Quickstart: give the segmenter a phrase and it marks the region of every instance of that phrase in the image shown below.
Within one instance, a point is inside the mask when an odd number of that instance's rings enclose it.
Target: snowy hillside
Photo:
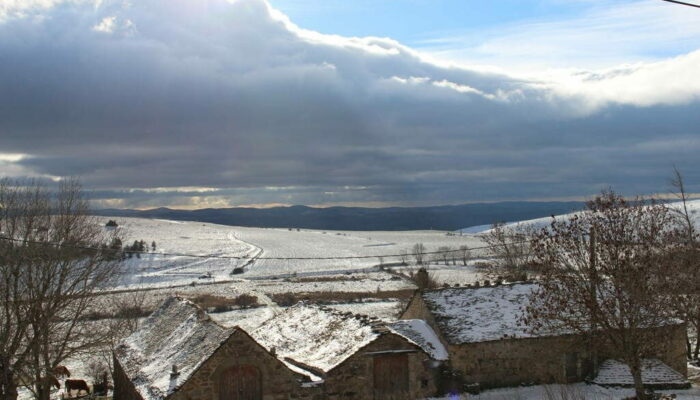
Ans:
[[[540,229],[548,226],[552,220],[552,216],[516,222],[510,222],[505,225],[509,227],[514,227],[520,225],[524,225],[531,226],[537,229]],[[700,200],[692,200],[687,203],[689,211],[695,225],[700,228]],[[477,234],[486,232],[491,229],[491,225],[481,225],[465,228],[458,231],[464,234]],[[558,220],[565,220],[576,214],[576,213],[566,214],[554,216]],[[669,206],[680,210],[682,203],[670,203]]]
[[[229,273],[236,267],[243,264],[247,260],[184,257],[175,255],[164,255],[164,253],[249,257],[253,256],[260,251],[257,247],[238,239],[231,227],[193,222],[182,222],[133,218],[116,218],[126,246],[137,240],[144,240],[149,251],[152,242],[156,242],[156,250],[138,257],[134,256],[125,260],[123,277],[118,286],[131,287],[142,287],[165,286],[189,283],[211,273],[212,279],[230,279]],[[105,223],[110,218],[104,218]]]

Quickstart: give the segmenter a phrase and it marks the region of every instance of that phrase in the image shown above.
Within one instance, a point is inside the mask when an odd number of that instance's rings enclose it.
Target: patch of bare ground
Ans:
[[[414,293],[414,289],[402,289],[404,290],[382,291],[352,292],[322,291],[318,292],[301,292],[297,293],[293,292],[278,293],[270,295],[273,301],[279,305],[284,307],[293,305],[300,301],[309,301],[321,304],[354,303],[358,303],[391,299],[405,300],[411,297]]]
[[[224,312],[239,308],[243,309],[248,308],[256,307],[260,305],[256,296],[246,294],[242,294],[235,297],[227,297],[208,294],[202,294],[188,298],[190,300],[204,309],[210,312]]]
[[[329,282],[352,281],[356,281],[361,279],[354,276],[340,276],[320,276],[302,277],[292,278],[288,280],[291,282],[297,283],[320,282]]]

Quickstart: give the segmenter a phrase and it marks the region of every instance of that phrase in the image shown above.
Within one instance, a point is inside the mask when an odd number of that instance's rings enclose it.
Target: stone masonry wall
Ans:
[[[564,383],[572,381],[582,381],[592,370],[591,357],[585,346],[575,337],[557,337],[522,339],[508,339],[448,346],[452,368],[463,373],[467,383],[478,383],[485,387],[513,386],[521,384],[538,383]],[[573,363],[575,376],[567,376],[566,366],[567,353]]]
[[[123,370],[118,360],[114,357],[113,361],[114,369],[114,391],[113,396],[114,400],[144,400],[137,391]]]
[[[438,326],[434,317],[426,305],[419,291],[417,291],[410,301],[400,318],[401,320],[410,319],[421,319],[427,322],[428,324],[438,336],[443,345],[447,346],[448,343]]]
[[[566,372],[567,356],[575,352],[576,381],[581,381],[594,371],[593,356],[578,335],[520,339],[513,339],[448,346],[452,368],[461,371],[469,382],[477,382],[486,387],[511,386],[526,383],[564,383],[574,381]],[[657,351],[647,356],[657,358],[675,370],[686,376],[687,368],[685,350],[685,339],[686,329],[683,324],[654,329],[654,334],[658,339]],[[620,355],[613,347],[599,351],[597,358],[599,363],[609,358],[616,358]]]
[[[677,325],[655,328],[651,333],[658,339],[655,339],[656,345],[656,352],[649,356],[657,358],[681,374],[687,376],[686,342],[687,328],[685,324],[677,324]]]
[[[435,381],[434,372],[430,367],[429,356],[416,346],[408,342],[403,338],[391,333],[386,333],[360,350],[328,373],[324,385],[327,400],[374,400],[374,358],[382,354],[370,354],[377,352],[386,352],[407,350],[409,377],[409,393],[405,400],[426,398],[435,395]]]
[[[300,383],[301,376],[294,373],[276,358],[269,353],[243,331],[238,330],[218,349],[210,359],[206,361],[184,385],[171,396],[173,400],[219,400],[218,385],[221,374],[228,368],[239,365],[252,365],[260,371],[262,383],[262,400],[314,400],[320,397],[320,388],[304,388]]]

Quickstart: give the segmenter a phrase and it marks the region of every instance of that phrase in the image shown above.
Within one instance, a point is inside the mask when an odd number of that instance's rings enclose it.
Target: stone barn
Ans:
[[[448,351],[451,369],[462,375],[465,384],[477,384],[483,387],[499,387],[538,383],[565,383],[582,381],[594,376],[597,371],[595,363],[615,356],[613,350],[607,354],[596,354],[591,351],[581,336],[570,334],[531,334],[518,322],[530,293],[537,287],[533,282],[475,288],[469,287],[423,291],[415,294],[402,315],[402,319],[423,319],[433,328]],[[654,357],[683,376],[687,373],[685,354],[685,325],[679,324],[654,329],[664,329],[667,342]]]
[[[219,325],[196,305],[184,299],[171,297],[143,323],[140,329],[119,345],[114,354],[114,400],[281,400],[285,399],[314,400],[330,399],[371,400],[421,399],[435,394],[435,368],[447,359],[447,351],[426,321],[408,320],[387,324],[378,320],[314,305],[301,303],[285,310],[249,334],[239,327],[228,329]]]
[[[423,321],[402,321],[392,324],[385,324],[378,320],[311,304],[299,303],[267,322],[251,333],[252,337],[291,368],[305,375],[322,389],[324,399],[374,399],[378,400],[419,399],[435,395],[435,367],[447,358],[447,352],[429,325]]]
[[[197,399],[224,400],[247,400],[314,399],[315,389],[304,387],[309,381],[307,376],[291,370],[275,356],[271,354],[240,328],[227,329],[219,325],[195,304],[181,298],[171,297],[145,321],[142,327],[117,348],[114,354],[114,400],[192,400]]]

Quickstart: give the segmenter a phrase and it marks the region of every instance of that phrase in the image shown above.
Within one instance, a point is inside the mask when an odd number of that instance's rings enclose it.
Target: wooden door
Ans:
[[[410,398],[409,391],[409,382],[408,359],[407,354],[393,354],[389,355],[374,356],[374,396],[375,400],[402,400]]]
[[[578,367],[578,353],[575,352],[571,353],[567,353],[565,357],[565,368],[566,378],[567,382],[575,382],[579,380]]]
[[[219,400],[261,400],[262,396],[262,384],[259,370],[253,366],[248,365],[230,367],[221,374],[219,385]]]

